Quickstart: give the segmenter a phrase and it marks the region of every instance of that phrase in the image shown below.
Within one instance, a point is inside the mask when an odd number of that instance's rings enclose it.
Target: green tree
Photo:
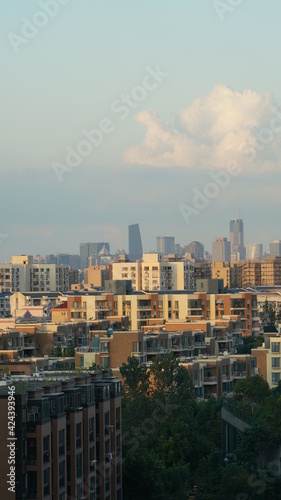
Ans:
[[[148,451],[148,450],[142,448],[138,448],[137,453],[128,453],[125,458],[123,465],[123,467],[124,500],[152,500],[162,498],[164,491],[164,483],[165,469],[161,461],[157,455],[153,450]]]
[[[271,392],[268,383],[259,375],[256,375],[237,381],[234,387],[234,395],[236,400],[241,400],[245,403],[249,403],[256,404],[263,402],[265,399],[271,395]]]
[[[64,355],[64,357],[74,357],[75,355],[75,351],[74,344],[72,341],[67,347],[65,350]]]
[[[263,309],[260,315],[262,326],[268,326],[272,327],[275,326],[276,318],[276,313],[274,308],[273,307],[272,303],[268,303],[268,300],[266,299],[264,304],[263,305]]]
[[[124,362],[120,368],[120,372],[124,380],[123,385],[124,390],[126,395],[133,397],[142,394],[147,394],[148,392],[150,383],[149,378],[149,372],[145,365],[139,363],[138,359],[134,357],[128,357],[127,364]]]
[[[58,345],[54,347],[51,353],[51,356],[56,357],[61,357],[62,355],[62,351],[61,346]]]
[[[249,337],[244,337],[243,339],[243,343],[242,345],[238,347],[237,352],[239,354],[251,354],[251,349],[255,349],[256,348],[261,347],[264,340],[262,336],[257,337],[257,338],[251,336]]]

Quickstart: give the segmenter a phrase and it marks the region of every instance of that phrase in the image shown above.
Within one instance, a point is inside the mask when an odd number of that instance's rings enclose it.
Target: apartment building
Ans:
[[[237,288],[238,284],[237,277],[237,263],[223,262],[213,262],[212,265],[212,279],[222,279],[224,284],[224,288],[228,289],[233,288]]]
[[[244,261],[238,264],[237,286],[241,287],[262,286],[281,286],[281,257],[275,256],[277,257],[270,257],[257,261]]]
[[[104,290],[105,285],[105,281],[110,279],[110,271],[109,266],[105,265],[96,265],[84,269],[84,287],[87,288],[92,288],[90,287],[99,288],[103,288]]]
[[[212,268],[211,263],[207,262],[195,262],[194,267],[194,281],[195,289],[197,286],[197,281],[203,279],[211,279],[212,277]]]
[[[237,286],[245,288],[252,286],[261,286],[261,261],[256,261],[248,260],[250,261],[245,261],[238,263],[237,272]]]
[[[11,294],[9,293],[0,293],[0,318],[2,318],[9,317],[11,314],[11,309],[10,302]]]
[[[278,384],[281,379],[281,339],[280,334],[266,333],[265,332],[264,337],[265,342],[264,342],[263,346],[257,349],[252,349],[251,354],[256,357],[257,361],[257,365],[260,373],[263,377],[268,383],[271,388],[275,388]]]
[[[143,256],[141,280],[142,289],[145,291],[178,290],[190,290],[194,289],[194,264],[189,261],[163,261],[162,256],[157,253],[145,253]]]
[[[54,498],[61,500],[70,498],[90,500],[99,499],[122,500],[121,421],[121,382],[108,371],[85,372],[78,376],[60,372],[48,372],[48,382],[43,373],[38,379],[27,377],[12,377],[10,382],[16,388],[15,395],[17,419],[15,432],[16,442],[16,492],[8,498],[22,499],[50,500]],[[0,413],[2,425],[0,431],[0,441],[3,452],[0,459],[0,479],[2,486],[6,483],[9,470],[7,440],[8,435],[7,388],[6,384],[0,388]]]
[[[234,386],[236,381],[257,374],[256,361],[253,355],[226,355],[214,357],[203,356],[198,359],[187,361],[181,364],[188,369],[191,380],[194,386],[196,398],[199,399],[219,398],[223,396],[232,396]]]
[[[132,289],[135,291],[143,290],[148,291],[173,290],[190,290],[194,289],[194,263],[189,261],[184,261],[172,259],[164,260],[162,255],[158,253],[144,253],[142,261],[130,262],[120,262],[112,264],[112,272],[113,280],[132,280]]]
[[[69,290],[70,276],[69,278],[70,270],[68,266],[52,264],[33,263],[33,256],[11,256],[11,264],[0,264],[0,291],[5,292],[46,292],[59,291],[64,292]]]
[[[117,262],[112,263],[112,280],[131,280],[133,290],[138,291],[142,289],[142,265],[140,261],[133,262]]]
[[[158,319],[187,321],[202,320],[214,320],[219,319],[223,316],[240,316],[243,335],[257,334],[260,330],[257,308],[257,297],[255,293],[237,290],[230,293],[208,293],[208,287],[203,286],[203,291],[188,293],[184,291],[169,292],[165,291],[146,292],[120,293],[90,293],[85,292],[74,295],[69,294],[65,295],[67,302],[67,321],[101,321],[106,320],[113,321],[128,318],[130,330],[139,330],[147,325],[149,321]],[[214,279],[213,283],[217,283]]]

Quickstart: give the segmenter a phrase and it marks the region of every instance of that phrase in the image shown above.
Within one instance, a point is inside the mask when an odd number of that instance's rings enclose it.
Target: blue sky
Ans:
[[[253,140],[269,123],[281,100],[280,46],[281,36],[279,25],[281,4],[276,0],[267,3],[262,0],[243,0],[235,7],[229,8],[230,0],[222,2],[229,7],[221,21],[212,0],[152,1],[148,2],[73,0],[56,8],[58,12],[32,37],[19,45],[17,54],[11,45],[11,33],[22,37],[25,18],[32,22],[48,1],[13,1],[0,3],[1,59],[1,158],[0,165],[1,187],[0,261],[9,259],[11,254],[24,253],[78,252],[80,241],[110,240],[113,249],[127,245],[127,224],[140,222],[145,250],[154,249],[156,234],[174,234],[178,243],[187,243],[195,239],[202,241],[209,250],[215,237],[228,235],[228,221],[244,213],[246,243],[262,242],[266,245],[273,239],[281,239],[280,220],[280,172],[278,160],[281,146],[281,132],[276,132],[272,140],[250,165],[243,163],[241,172],[187,225],[179,210],[179,204],[192,205],[194,187],[202,191],[210,179],[210,169],[224,169],[224,162],[235,156],[239,141]],[[66,147],[75,148],[83,136],[82,131],[98,128],[102,119],[110,119],[114,126],[114,132],[106,136],[98,147],[59,182],[52,167],[54,162],[65,163]],[[133,108],[124,121],[111,110],[112,102],[141,85],[149,67],[154,69],[158,66],[170,75]],[[233,118],[234,133],[224,133]]]

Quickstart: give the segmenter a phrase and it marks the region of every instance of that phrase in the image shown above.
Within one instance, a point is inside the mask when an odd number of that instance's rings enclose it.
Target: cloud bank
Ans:
[[[177,127],[173,127],[169,122],[161,120],[157,114],[150,110],[143,111],[135,116],[135,120],[145,128],[145,137],[142,143],[125,151],[124,156],[125,163],[147,165],[157,167],[183,167],[191,169],[197,168],[208,169],[224,169],[229,162],[237,161],[243,167],[260,171],[277,170],[281,165],[281,113],[274,100],[273,95],[269,93],[261,94],[253,90],[235,91],[223,85],[216,85],[207,96],[195,100],[188,108],[183,110],[177,117]]]

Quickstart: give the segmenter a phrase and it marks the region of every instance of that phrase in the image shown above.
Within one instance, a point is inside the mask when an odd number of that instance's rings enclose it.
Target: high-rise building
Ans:
[[[97,243],[81,243],[80,246],[80,252],[81,266],[82,268],[87,267],[88,267],[89,261],[88,262],[89,257],[94,256],[92,255],[98,256],[98,254],[106,249],[110,254],[110,244],[106,242],[99,242]]]
[[[64,292],[69,290],[69,279],[70,271],[69,266],[58,265],[54,264],[39,264],[33,263],[33,256],[11,256],[11,264],[0,264],[0,291],[13,293],[18,291],[23,292],[48,292],[57,291]]]
[[[161,254],[165,256],[176,253],[175,252],[175,238],[171,236],[157,236],[156,241],[156,247],[157,253]]]
[[[193,242],[186,246],[186,252],[191,254],[192,258],[194,258],[196,262],[204,259],[204,245],[201,243],[197,241],[193,241]]]
[[[281,241],[279,240],[275,240],[271,243],[270,244],[270,256],[273,257],[277,257],[281,256]]]
[[[244,224],[242,219],[235,219],[230,221],[230,235],[231,253],[238,253],[239,260],[244,260],[246,256],[246,250],[244,244]]]
[[[129,254],[129,259],[130,261],[134,261],[142,259],[143,253],[142,243],[140,231],[139,224],[128,225],[128,232]]]
[[[8,430],[8,405],[9,389],[7,385],[0,387],[0,416],[3,423],[0,435],[1,454],[0,463],[0,471],[1,486],[5,482],[10,471],[9,459],[12,448],[15,459],[15,482],[14,493],[4,496],[17,499],[64,499],[68,498],[83,499],[117,500],[122,498],[122,446],[121,423],[121,381],[113,375],[111,370],[90,372],[85,370],[79,374],[69,372],[50,372],[40,375],[40,380],[29,377],[19,380],[15,376],[11,376],[11,385],[15,386],[14,409],[17,416],[14,432],[14,447],[7,447]]]
[[[263,245],[261,244],[249,244],[247,245],[246,246],[246,259],[249,260],[253,260],[262,259],[263,257]]]
[[[212,244],[212,262],[230,262],[230,242],[226,239],[228,238],[216,238],[214,242]]]

